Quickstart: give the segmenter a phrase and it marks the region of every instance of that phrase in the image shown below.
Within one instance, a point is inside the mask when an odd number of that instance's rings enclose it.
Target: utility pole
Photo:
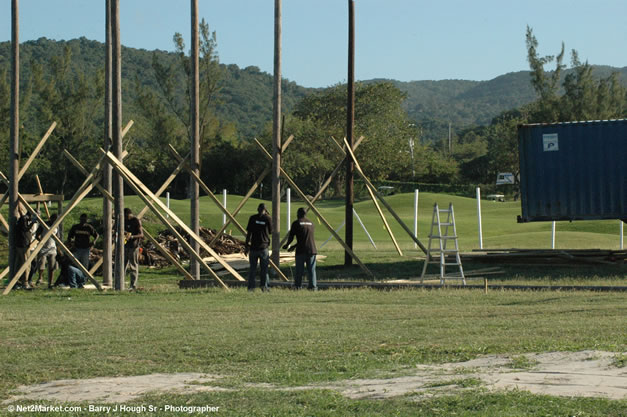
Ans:
[[[111,0],[111,5],[112,63],[112,133],[113,151],[114,155],[118,160],[122,161],[123,146],[121,133],[122,125],[122,90],[121,67],[122,59],[121,52],[119,0]],[[125,230],[124,225],[124,185],[122,176],[116,171],[113,176],[113,188],[116,230],[115,272],[114,270],[115,289],[121,291],[125,289],[125,278],[124,267],[125,263],[124,250],[124,234]]]
[[[274,49],[274,79],[273,122],[273,152],[272,175],[272,255],[272,261],[279,266],[281,236],[280,231],[280,191],[281,145],[281,106],[282,102],[281,91],[281,56],[282,8],[282,4],[281,0],[275,0]]]
[[[349,33],[348,52],[347,113],[347,140],[352,149],[354,145],[354,120],[355,116],[354,107],[355,102],[354,83],[355,38],[355,26],[354,13],[355,5],[354,0],[348,0],[349,14]],[[354,189],[354,162],[347,151],[346,164],[346,187],[345,220],[345,241],[348,247],[352,250],[353,246],[353,223]],[[352,258],[348,251],[345,251],[345,260],[344,265],[348,266],[352,265]]]
[[[112,48],[111,7],[111,0],[106,0],[105,54],[105,78],[104,141],[103,145],[105,150],[109,151],[112,144],[112,76]],[[112,206],[112,202],[104,196],[103,204],[103,285],[108,286],[112,286],[112,237],[113,231]],[[112,169],[107,160],[103,160],[103,173],[102,178],[103,188],[112,194]]]
[[[11,44],[12,48],[11,61],[12,66],[11,91],[11,116],[10,139],[10,158],[9,177],[10,181],[9,192],[9,256],[10,276],[12,279],[16,271],[14,266],[16,254],[15,249],[15,234],[16,216],[19,188],[19,157],[18,153],[19,147],[19,74],[20,68],[19,45],[19,0],[12,0],[12,25]]]
[[[199,130],[199,50],[198,27],[198,0],[191,0],[191,28],[192,50],[191,54],[192,82],[191,115],[192,121],[191,156],[192,161],[191,168],[193,173],[199,176],[200,172],[200,158],[199,153],[200,149],[199,140],[200,135]],[[199,185],[192,174],[190,177],[190,187],[191,229],[197,235],[199,235]],[[200,280],[200,265],[194,258],[190,262],[190,274]],[[199,252],[199,243],[192,239],[192,247],[194,251]]]

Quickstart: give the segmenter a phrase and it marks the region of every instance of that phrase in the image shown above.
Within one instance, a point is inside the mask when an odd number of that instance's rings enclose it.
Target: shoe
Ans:
[[[262,292],[270,292],[270,288],[262,288]]]

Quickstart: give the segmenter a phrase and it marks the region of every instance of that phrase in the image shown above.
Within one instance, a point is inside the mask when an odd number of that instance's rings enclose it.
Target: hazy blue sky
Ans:
[[[527,0],[514,2],[505,0],[356,0],[356,79],[391,78],[407,81],[453,79],[488,80],[504,73],[526,69],[525,28],[530,25],[539,39],[541,55],[556,54],[563,40],[568,50],[577,49],[583,61],[620,67],[627,66],[627,0]],[[283,77],[309,87],[328,86],[346,80],[348,7],[346,0],[283,0]],[[273,32],[274,0],[199,0],[200,14],[217,33],[220,62],[244,67],[254,65],[271,74],[273,61]],[[20,0],[20,41],[26,41],[44,37],[60,40],[81,37],[104,41],[104,0]],[[186,0],[121,0],[121,36],[123,45],[136,48],[172,50],[172,34],[180,32],[189,40],[190,2]],[[11,1],[4,0],[0,13],[0,41],[10,40]]]

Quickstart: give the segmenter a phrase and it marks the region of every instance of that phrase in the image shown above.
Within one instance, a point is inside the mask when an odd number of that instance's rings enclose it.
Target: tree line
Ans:
[[[571,69],[566,69],[564,45],[555,56],[540,56],[533,30],[528,27],[526,36],[530,83],[537,99],[503,112],[486,125],[449,129],[447,120],[419,120],[408,113],[408,94],[400,89],[398,83],[383,80],[356,84],[356,135],[365,138],[356,153],[361,165],[372,180],[410,181],[424,183],[493,184],[498,172],[518,172],[517,125],[527,123],[622,118],[627,114],[627,92],[618,72],[599,77],[588,62],[582,62],[576,50],[571,51]],[[57,121],[58,127],[20,187],[26,192],[35,192],[34,174],[38,173],[47,192],[71,194],[83,178],[61,154],[65,148],[87,166],[95,162],[102,142],[104,82],[101,66],[104,56],[99,44],[83,39],[74,42],[62,43],[41,39],[27,51],[21,93],[21,157],[25,159],[52,121]],[[201,177],[214,190],[228,189],[231,193],[244,193],[268,163],[251,139],[256,136],[269,150],[271,141],[271,78],[254,67],[243,69],[219,64],[216,33],[203,20],[200,25],[201,121]],[[124,50],[126,77],[123,81],[125,118],[136,121],[124,142],[129,155],[125,162],[150,188],[157,188],[176,165],[166,150],[169,143],[182,155],[189,153],[189,59],[183,36],[174,34],[175,53]],[[307,193],[314,194],[330,172],[344,158],[338,146],[345,135],[346,85],[340,84],[324,89],[305,89],[287,81],[284,86],[284,109],[283,137],[294,135],[295,139],[283,156],[283,167]],[[9,98],[8,48],[0,49],[0,98],[0,130],[0,147],[8,149],[9,123]],[[185,197],[188,178],[181,174],[170,190],[172,196]],[[327,194],[338,195],[343,192],[343,170]],[[8,151],[0,154],[1,166],[8,167]],[[51,58],[45,52],[46,48],[56,48]],[[468,88],[463,81],[458,88]]]

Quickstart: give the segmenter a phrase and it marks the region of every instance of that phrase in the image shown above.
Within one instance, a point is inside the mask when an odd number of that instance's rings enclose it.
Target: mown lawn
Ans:
[[[270,294],[250,293],[238,288],[228,292],[216,289],[184,291],[177,289],[174,269],[141,270],[139,293],[127,293],[55,290],[15,291],[0,300],[0,398],[4,401],[17,386],[61,379],[185,372],[204,372],[223,376],[217,384],[235,391],[185,395],[152,394],[131,404],[219,405],[218,415],[241,416],[369,416],[554,416],[627,416],[627,402],[590,398],[571,399],[534,395],[523,392],[487,392],[479,386],[454,395],[433,398],[414,394],[383,400],[350,400],[331,390],[276,391],[246,386],[263,382],[287,388],[362,377],[404,375],[416,365],[468,360],[483,354],[505,354],[514,356],[527,352],[602,350],[616,352],[619,365],[627,349],[627,299],[623,293],[502,291],[454,290],[333,290],[314,293],[274,289]],[[370,201],[359,202],[355,207],[377,244],[376,251],[369,243],[359,224],[355,224],[355,251],[379,279],[417,278],[422,268],[422,256],[399,226],[388,217],[405,255],[398,257]],[[492,248],[550,248],[550,223],[516,224],[519,204],[483,202],[484,246]],[[490,282],[585,285],[625,285],[625,266],[557,268],[508,266],[500,276],[490,276]],[[454,203],[462,252],[478,248],[475,200],[458,197],[420,193],[419,238],[426,244],[433,202]],[[612,221],[558,224],[558,248],[618,248],[618,223]],[[366,279],[359,267],[343,268],[343,252],[333,240],[319,251],[328,258],[319,264],[319,279]],[[413,195],[405,194],[387,198],[409,225],[413,228]],[[336,228],[342,222],[344,209],[341,201],[320,202],[323,213]],[[201,224],[215,228],[221,224],[222,215],[203,197],[201,207]],[[99,217],[101,199],[88,199],[67,222],[70,226],[83,210],[95,218]],[[189,217],[188,202],[172,200],[172,207],[186,221]],[[250,200],[237,220],[244,224],[260,200]],[[153,232],[163,229],[149,213],[143,224]],[[317,222],[317,242],[320,247],[330,234]],[[135,197],[127,197],[127,203],[137,213],[144,205]],[[0,237],[0,263],[6,264],[6,239]],[[228,206],[233,208],[240,197],[230,195]],[[10,415],[4,405],[0,405],[0,415]],[[289,278],[293,269],[288,265],[283,268]],[[161,412],[153,415],[189,415]],[[293,203],[292,214],[301,205]],[[466,265],[467,270],[484,266]]]
[[[207,403],[222,407],[220,414],[233,415],[452,415],[553,415],[550,410],[565,415],[620,415],[627,411],[625,401],[541,397],[520,392],[488,393],[476,388],[474,393],[450,398],[428,398],[410,395],[389,400],[349,400],[329,391],[278,392],[244,387],[248,383],[268,383],[287,387],[355,378],[403,374],[417,364],[461,361],[485,354],[518,354],[527,352],[597,350],[617,351],[617,357],[627,349],[625,296],[621,293],[563,292],[494,292],[484,295],[481,291],[427,290],[380,291],[372,290],[332,290],[313,293],[274,289],[270,294],[215,290],[186,291],[155,289],[134,293],[101,293],[76,290],[16,292],[0,301],[0,398],[6,398],[16,386],[59,379],[183,372],[204,372],[223,376],[218,385],[237,389],[230,393],[195,394],[190,396],[153,395],[136,403],[186,404]]]

